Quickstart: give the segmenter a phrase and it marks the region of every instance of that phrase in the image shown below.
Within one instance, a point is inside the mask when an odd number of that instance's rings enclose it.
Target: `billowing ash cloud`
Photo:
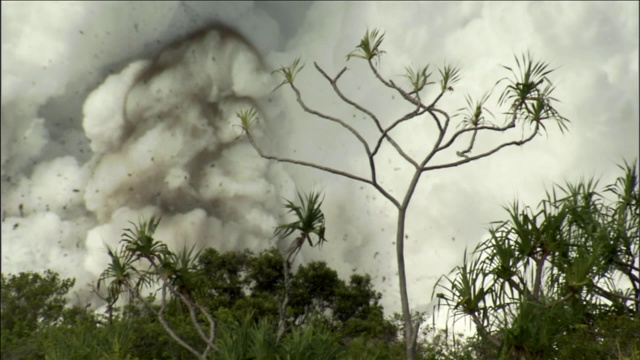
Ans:
[[[216,28],[200,32],[163,50],[155,61],[135,61],[118,73],[107,77],[104,83],[90,94],[85,103],[83,126],[94,155],[87,165],[90,173],[84,193],[85,205],[101,225],[89,231],[86,246],[91,250],[84,264],[95,275],[103,268],[98,251],[106,239],[118,239],[111,234],[121,228],[123,220],[139,217],[138,210],[147,206],[142,213],[159,212],[165,218],[157,236],[170,244],[197,241],[199,246],[214,246],[223,250],[265,247],[281,212],[281,187],[288,177],[270,163],[260,158],[251,146],[241,135],[236,116],[237,111],[256,105],[255,100],[270,92],[272,85],[269,72],[265,72],[257,53],[229,29]]]
[[[44,119],[35,113],[50,96],[59,94],[63,88],[43,92],[40,102],[3,96],[2,221],[3,272],[52,269],[65,275],[78,277],[79,297],[87,297],[87,283],[97,278],[108,262],[104,245],[115,246],[124,228],[141,219],[160,214],[163,219],[156,235],[173,249],[194,245],[199,248],[211,246],[223,251],[248,248],[256,251],[272,246],[271,236],[283,213],[282,199],[291,195],[293,188],[291,179],[279,166],[262,159],[242,136],[236,116],[238,110],[260,105],[260,99],[274,88],[270,73],[264,66],[256,49],[240,35],[227,27],[219,25],[204,28],[170,44],[153,59],[134,60],[108,76],[89,93],[82,105],[81,130],[69,125],[70,136],[53,139]],[[45,154],[50,142],[74,141],[83,154],[57,156]],[[10,79],[4,83],[10,90],[22,84]],[[261,136],[262,122],[255,125],[256,136]]]

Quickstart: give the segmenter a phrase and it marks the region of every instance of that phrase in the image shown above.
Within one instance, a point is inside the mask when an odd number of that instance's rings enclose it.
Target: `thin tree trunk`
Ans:
[[[280,304],[279,315],[279,322],[276,343],[279,343],[283,336],[286,330],[286,308],[288,304],[289,296],[290,285],[289,272],[289,264],[287,259],[283,259],[284,271],[284,283],[285,289],[283,298]]]
[[[404,331],[405,345],[407,360],[415,360],[417,342],[417,337],[419,322],[413,324],[410,310],[407,287],[405,266],[404,257],[404,243],[405,225],[406,209],[400,209],[398,215],[396,243],[398,274],[402,309],[404,324]]]

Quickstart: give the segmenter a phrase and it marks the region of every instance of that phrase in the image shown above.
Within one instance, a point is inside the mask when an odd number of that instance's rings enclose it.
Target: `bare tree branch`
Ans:
[[[375,188],[386,198],[393,203],[396,207],[400,207],[400,203],[388,192],[377,183],[365,178],[348,173],[344,171],[304,161],[279,157],[265,154],[255,141],[251,133],[247,129],[246,133],[250,143],[258,153],[263,158],[280,162],[289,163],[312,168],[338,175],[371,185]]]
[[[440,169],[454,167],[471,162],[472,161],[489,156],[506,147],[511,146],[520,146],[530,141],[537,135],[538,125],[536,125],[535,130],[530,136],[522,140],[507,142],[500,145],[491,150],[481,154],[474,156],[469,156],[469,157],[459,161],[446,164],[437,165],[431,166],[426,166],[422,168],[422,172],[431,170]]]
[[[397,91],[404,99],[420,108],[423,108],[427,109],[428,107],[421,103],[418,99],[414,98],[401,88],[391,81],[387,81],[380,75],[375,66],[371,60],[368,61],[370,68],[373,72],[377,79],[383,83],[386,86]]]
[[[417,109],[412,112],[405,115],[399,119],[393,122],[390,126],[383,130],[381,135],[378,140],[372,152],[372,156],[376,154],[380,148],[383,140],[388,137],[388,133],[401,123],[405,121],[410,120],[414,118],[424,114],[427,110],[419,111]],[[409,162],[416,168],[420,167],[413,159],[409,158],[404,158]]]
[[[314,62],[316,68],[330,83],[336,93],[343,101],[369,116],[374,122],[379,131],[382,133],[381,139],[387,139],[389,142],[404,159],[416,167],[417,167],[417,163],[409,156],[406,153],[400,146],[388,133],[390,131],[384,131],[379,120],[372,112],[356,103],[348,98],[342,93],[337,85],[337,81],[342,74],[346,71],[346,67],[333,79],[328,76],[319,66],[318,64]],[[371,158],[377,151],[377,150],[372,153],[368,152],[368,154]],[[378,141],[380,144],[381,140]]]
[[[491,342],[496,346],[498,347],[501,345],[501,341],[490,333],[486,328],[479,318],[478,319],[477,313],[473,312],[475,313],[471,313],[472,320],[478,329],[484,336],[487,339]]]
[[[205,357],[196,350],[190,345],[177,335],[165,319],[163,314],[166,308],[166,294],[167,284],[163,284],[162,290],[161,307],[158,312],[154,311],[152,307],[143,300],[142,302],[154,313],[155,313],[163,327],[172,338],[182,346],[186,349],[192,353],[199,359],[205,360]]]
[[[453,134],[451,138],[447,142],[437,149],[439,151],[443,150],[447,148],[452,145],[459,136],[465,133],[473,131],[476,132],[482,130],[487,130],[491,131],[504,132],[510,129],[515,128],[515,124],[509,124],[503,127],[487,126],[480,126],[469,128],[465,128],[460,130]],[[538,128],[536,125],[536,129]]]
[[[302,99],[299,91],[292,82],[290,85],[294,92],[295,92],[297,101],[303,109],[305,111],[311,114],[330,121],[337,123],[348,130],[351,133],[362,143],[368,156],[370,156],[371,152],[368,144],[364,138],[354,128],[347,124],[342,120],[319,112],[310,108],[306,105]]]
[[[214,329],[215,325],[212,318],[208,314],[202,307],[198,307],[205,315],[210,324],[210,333],[209,337],[205,334],[199,322],[193,305],[190,299],[189,299],[183,294],[177,291],[173,291],[182,301],[187,307],[190,314],[190,317],[197,331],[202,339],[208,345],[204,353],[206,354],[210,348],[213,349],[217,348],[214,342],[214,337],[210,337],[212,334],[215,335],[215,332],[211,329]]]

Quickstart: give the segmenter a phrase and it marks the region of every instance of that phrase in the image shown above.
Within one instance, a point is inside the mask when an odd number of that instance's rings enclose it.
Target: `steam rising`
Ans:
[[[212,29],[165,49],[154,62],[138,61],[129,65],[119,74],[111,75],[85,101],[83,126],[94,154],[89,166],[91,172],[84,195],[86,208],[95,214],[99,223],[110,222],[118,231],[123,219],[140,217],[131,209],[145,208],[144,213],[161,212],[164,218],[158,237],[172,245],[197,242],[199,246],[213,246],[225,250],[244,248],[260,249],[266,246],[280,214],[281,184],[286,175],[258,156],[251,146],[241,138],[235,115],[238,110],[255,105],[253,101],[271,90],[269,74],[265,72],[255,51],[228,30]],[[117,239],[108,225],[89,230],[87,247],[98,249],[105,239]],[[96,275],[102,270],[99,254],[92,253],[85,262],[86,268]],[[108,109],[118,109],[122,111],[102,111],[105,104]]]
[[[7,208],[9,217],[3,225],[4,259],[14,267],[29,267],[15,262],[17,258],[32,261],[62,272],[72,272],[84,268],[87,274],[82,280],[95,279],[105,268],[107,261],[104,245],[116,246],[123,228],[130,226],[129,222],[155,215],[164,216],[156,236],[174,249],[195,244],[198,248],[212,246],[224,251],[247,248],[257,251],[275,244],[268,241],[282,214],[282,199],[291,189],[291,180],[279,167],[262,159],[241,135],[235,113],[257,104],[258,99],[271,91],[273,84],[256,51],[235,33],[224,27],[215,27],[198,33],[163,50],[155,60],[136,60],[124,67],[120,72],[110,75],[88,95],[83,107],[82,127],[92,153],[91,159],[81,166],[73,156],[60,157],[37,165],[31,177],[22,176],[13,190],[7,193],[4,204],[20,204]],[[38,245],[42,238],[53,236],[60,246],[55,253]],[[23,239],[33,239],[31,246],[24,246]],[[71,264],[62,258],[72,258]]]

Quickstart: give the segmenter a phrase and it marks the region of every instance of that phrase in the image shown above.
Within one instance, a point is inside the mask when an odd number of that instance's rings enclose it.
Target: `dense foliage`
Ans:
[[[625,165],[623,175],[599,192],[596,181],[586,181],[553,189],[536,209],[515,204],[508,208],[509,220],[497,223],[490,231],[491,237],[478,245],[471,257],[464,256],[463,264],[440,280],[438,298],[452,310],[455,316],[469,318],[475,325],[482,339],[488,344],[485,357],[511,359],[613,359],[619,356],[638,358],[640,348],[640,195],[637,166]]]
[[[106,313],[70,305],[67,298],[75,280],[61,278],[55,272],[2,274],[1,359],[193,359],[195,354],[176,339],[188,344],[206,359],[400,359],[405,357],[401,314],[386,318],[379,302],[381,294],[374,289],[369,275],[353,274],[346,282],[324,262],[304,263],[293,272],[278,249],[270,249],[257,254],[247,251],[222,253],[210,248],[197,252],[185,249],[174,254],[152,236],[158,221],[153,219],[125,232],[120,249],[109,249],[113,261],[100,278],[101,293],[107,304]],[[638,359],[640,355],[639,281],[640,203],[637,166],[626,166],[624,174],[604,189],[606,194],[599,193],[595,182],[584,182],[551,191],[537,210],[515,204],[508,209],[511,219],[495,224],[488,238],[448,276],[443,276],[436,288],[437,296],[457,318],[468,317],[477,327],[477,335],[470,338],[423,326],[416,357],[423,360],[519,359]],[[140,265],[134,254],[150,254],[159,251],[157,270]],[[195,324],[206,324],[208,315],[215,322],[214,337],[204,336]],[[279,336],[284,296],[286,330]],[[146,287],[165,292],[161,300]],[[213,348],[206,342],[213,338]]]
[[[193,294],[194,300],[206,308],[217,320],[216,350],[210,353],[211,359],[397,359],[403,356],[397,323],[385,317],[379,302],[381,294],[374,289],[368,275],[353,274],[346,282],[323,262],[313,262],[301,266],[291,275],[292,289],[287,315],[293,325],[280,342],[276,341],[279,300],[284,289],[282,256],[278,250],[273,249],[256,254],[246,251],[222,253],[210,248],[198,254],[196,270],[198,285]],[[52,271],[43,275],[36,273],[2,276],[2,359],[193,359],[193,355],[168,335],[153,310],[138,301],[125,301],[123,306],[111,308],[111,316],[72,306],[65,300],[74,280],[61,278]],[[164,318],[185,341],[200,347],[204,345],[191,321],[188,309],[176,297],[168,301]],[[421,347],[423,355],[443,352],[446,343],[437,348]]]

